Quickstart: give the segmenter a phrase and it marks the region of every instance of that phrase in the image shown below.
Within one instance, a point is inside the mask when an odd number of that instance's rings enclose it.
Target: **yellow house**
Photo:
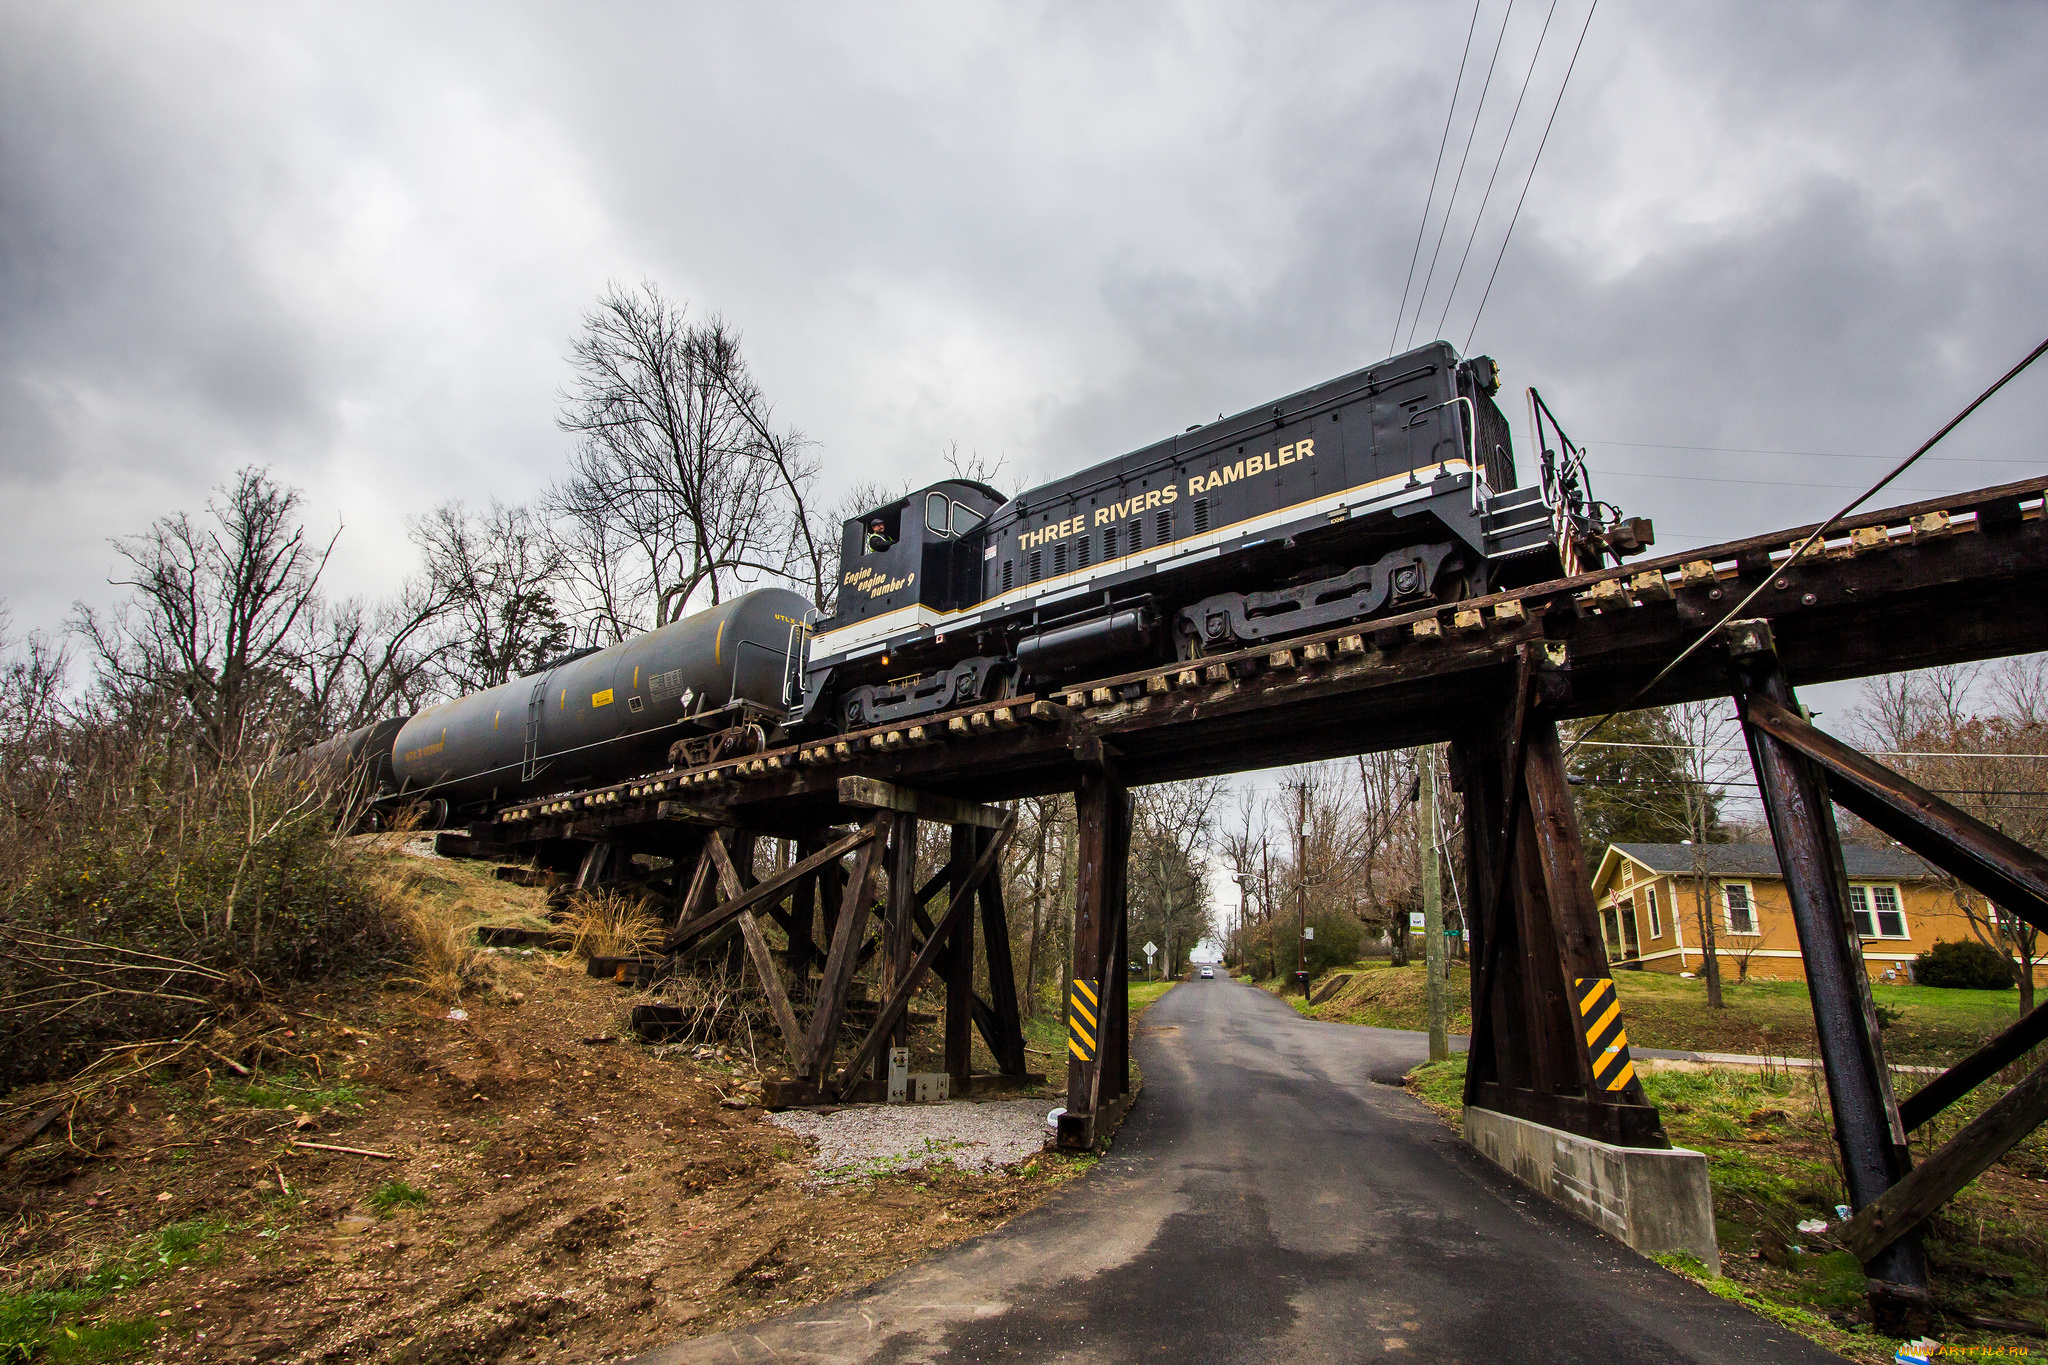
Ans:
[[[1610,845],[1595,875],[1593,888],[1610,962],[1617,967],[1691,973],[1703,971],[1704,955],[1700,897],[1702,880],[1723,979],[1804,980],[1803,964],[1786,888],[1773,847],[1768,844],[1619,844]],[[1876,979],[1907,981],[1912,960],[1936,942],[1974,939],[1968,916],[1934,868],[1900,847],[1843,846],[1852,907],[1868,971]],[[2035,959],[2036,982],[2048,984],[2048,958]],[[1987,912],[1985,899],[1971,895],[1979,914]]]

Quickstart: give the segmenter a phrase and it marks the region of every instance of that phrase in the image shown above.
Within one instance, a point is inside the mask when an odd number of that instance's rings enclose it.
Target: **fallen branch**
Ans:
[[[203,1046],[205,1051],[213,1055],[245,1078],[254,1074],[249,1068],[213,1048]]]
[[[47,1107],[39,1113],[22,1129],[0,1146],[0,1162],[4,1162],[12,1154],[32,1141],[44,1131],[66,1109],[66,1101],[60,1101]]]
[[[293,1140],[291,1145],[295,1147],[357,1155],[380,1159],[398,1159],[395,1154],[378,1151],[331,1144]]]

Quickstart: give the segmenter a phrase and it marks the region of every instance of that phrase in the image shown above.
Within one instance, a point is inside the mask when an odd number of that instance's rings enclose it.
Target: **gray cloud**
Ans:
[[[403,567],[402,520],[447,496],[529,496],[562,466],[553,405],[577,316],[607,280],[647,278],[738,325],[782,417],[813,435],[836,483],[931,470],[954,440],[1045,477],[1379,358],[1392,328],[1468,13],[1438,6],[861,7],[520,7],[37,6],[0,4],[0,492],[20,524],[0,545],[0,587],[20,626],[54,622],[71,598],[104,596],[105,538],[132,531],[254,460],[307,487],[318,516],[348,523],[336,572],[347,588],[385,590]],[[1832,510],[1839,492],[1880,462],[1663,450],[1620,442],[1901,454],[2035,340],[2043,327],[2038,62],[2048,20],[2034,7],[1609,5],[1598,14],[1477,336],[1515,387],[1534,382],[1594,449],[1606,496],[1656,517],[1673,544],[1728,537]],[[1585,6],[1563,0],[1445,326],[1462,343]],[[2030,473],[2045,382],[2029,377],[1905,485],[1956,489]],[[1433,327],[1544,10],[1517,5],[1421,330]],[[1486,0],[1478,40],[1488,42],[1505,0]]]

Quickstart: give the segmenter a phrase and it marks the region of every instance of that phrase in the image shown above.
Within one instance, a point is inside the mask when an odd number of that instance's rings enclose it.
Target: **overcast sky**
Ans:
[[[554,417],[579,316],[608,282],[644,280],[734,323],[781,419],[812,437],[833,483],[937,473],[950,443],[1049,477],[1387,355],[1472,9],[1440,5],[165,5],[0,3],[0,498],[0,590],[20,631],[109,596],[107,544],[257,462],[305,489],[314,523],[346,526],[333,576],[343,589],[382,593],[408,568],[403,522],[446,498],[530,498],[564,467]],[[2042,7],[1608,3],[1593,22],[1471,348],[1500,358],[1519,430],[1522,387],[1534,383],[1595,454],[1602,495],[1656,519],[1663,548],[1747,534],[1833,510],[1848,486],[1915,444],[2044,333]],[[1476,134],[1416,333],[1463,344],[1587,11],[1583,0],[1483,0],[1435,203],[1440,213],[1490,67]],[[2021,477],[2040,469],[2045,367],[1908,476],[1898,499]]]

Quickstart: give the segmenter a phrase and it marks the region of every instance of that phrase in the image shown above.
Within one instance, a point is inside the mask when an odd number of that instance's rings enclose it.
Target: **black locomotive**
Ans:
[[[1462,359],[1440,341],[1233,417],[1221,419],[1009,499],[980,484],[945,481],[845,523],[837,613],[816,624],[794,722],[849,728],[891,723],[1021,690],[1271,642],[1311,630],[1577,572],[1646,547],[1650,528],[1590,499],[1582,462],[1531,390],[1531,410],[1540,438],[1554,433],[1562,455],[1544,445],[1542,478],[1521,487],[1491,358]]]
[[[765,588],[603,650],[587,651],[513,683],[330,740],[314,753],[364,772],[385,801],[427,801],[436,819],[469,819],[537,794],[614,783],[667,766],[692,766],[809,735],[894,723],[1029,690],[1267,643],[1302,633],[1600,567],[1649,545],[1649,526],[1591,498],[1581,457],[1530,389],[1540,478],[1521,486],[1491,358],[1463,359],[1440,341],[1008,498],[980,483],[946,480],[845,522],[836,613],[824,619],[796,593]]]

